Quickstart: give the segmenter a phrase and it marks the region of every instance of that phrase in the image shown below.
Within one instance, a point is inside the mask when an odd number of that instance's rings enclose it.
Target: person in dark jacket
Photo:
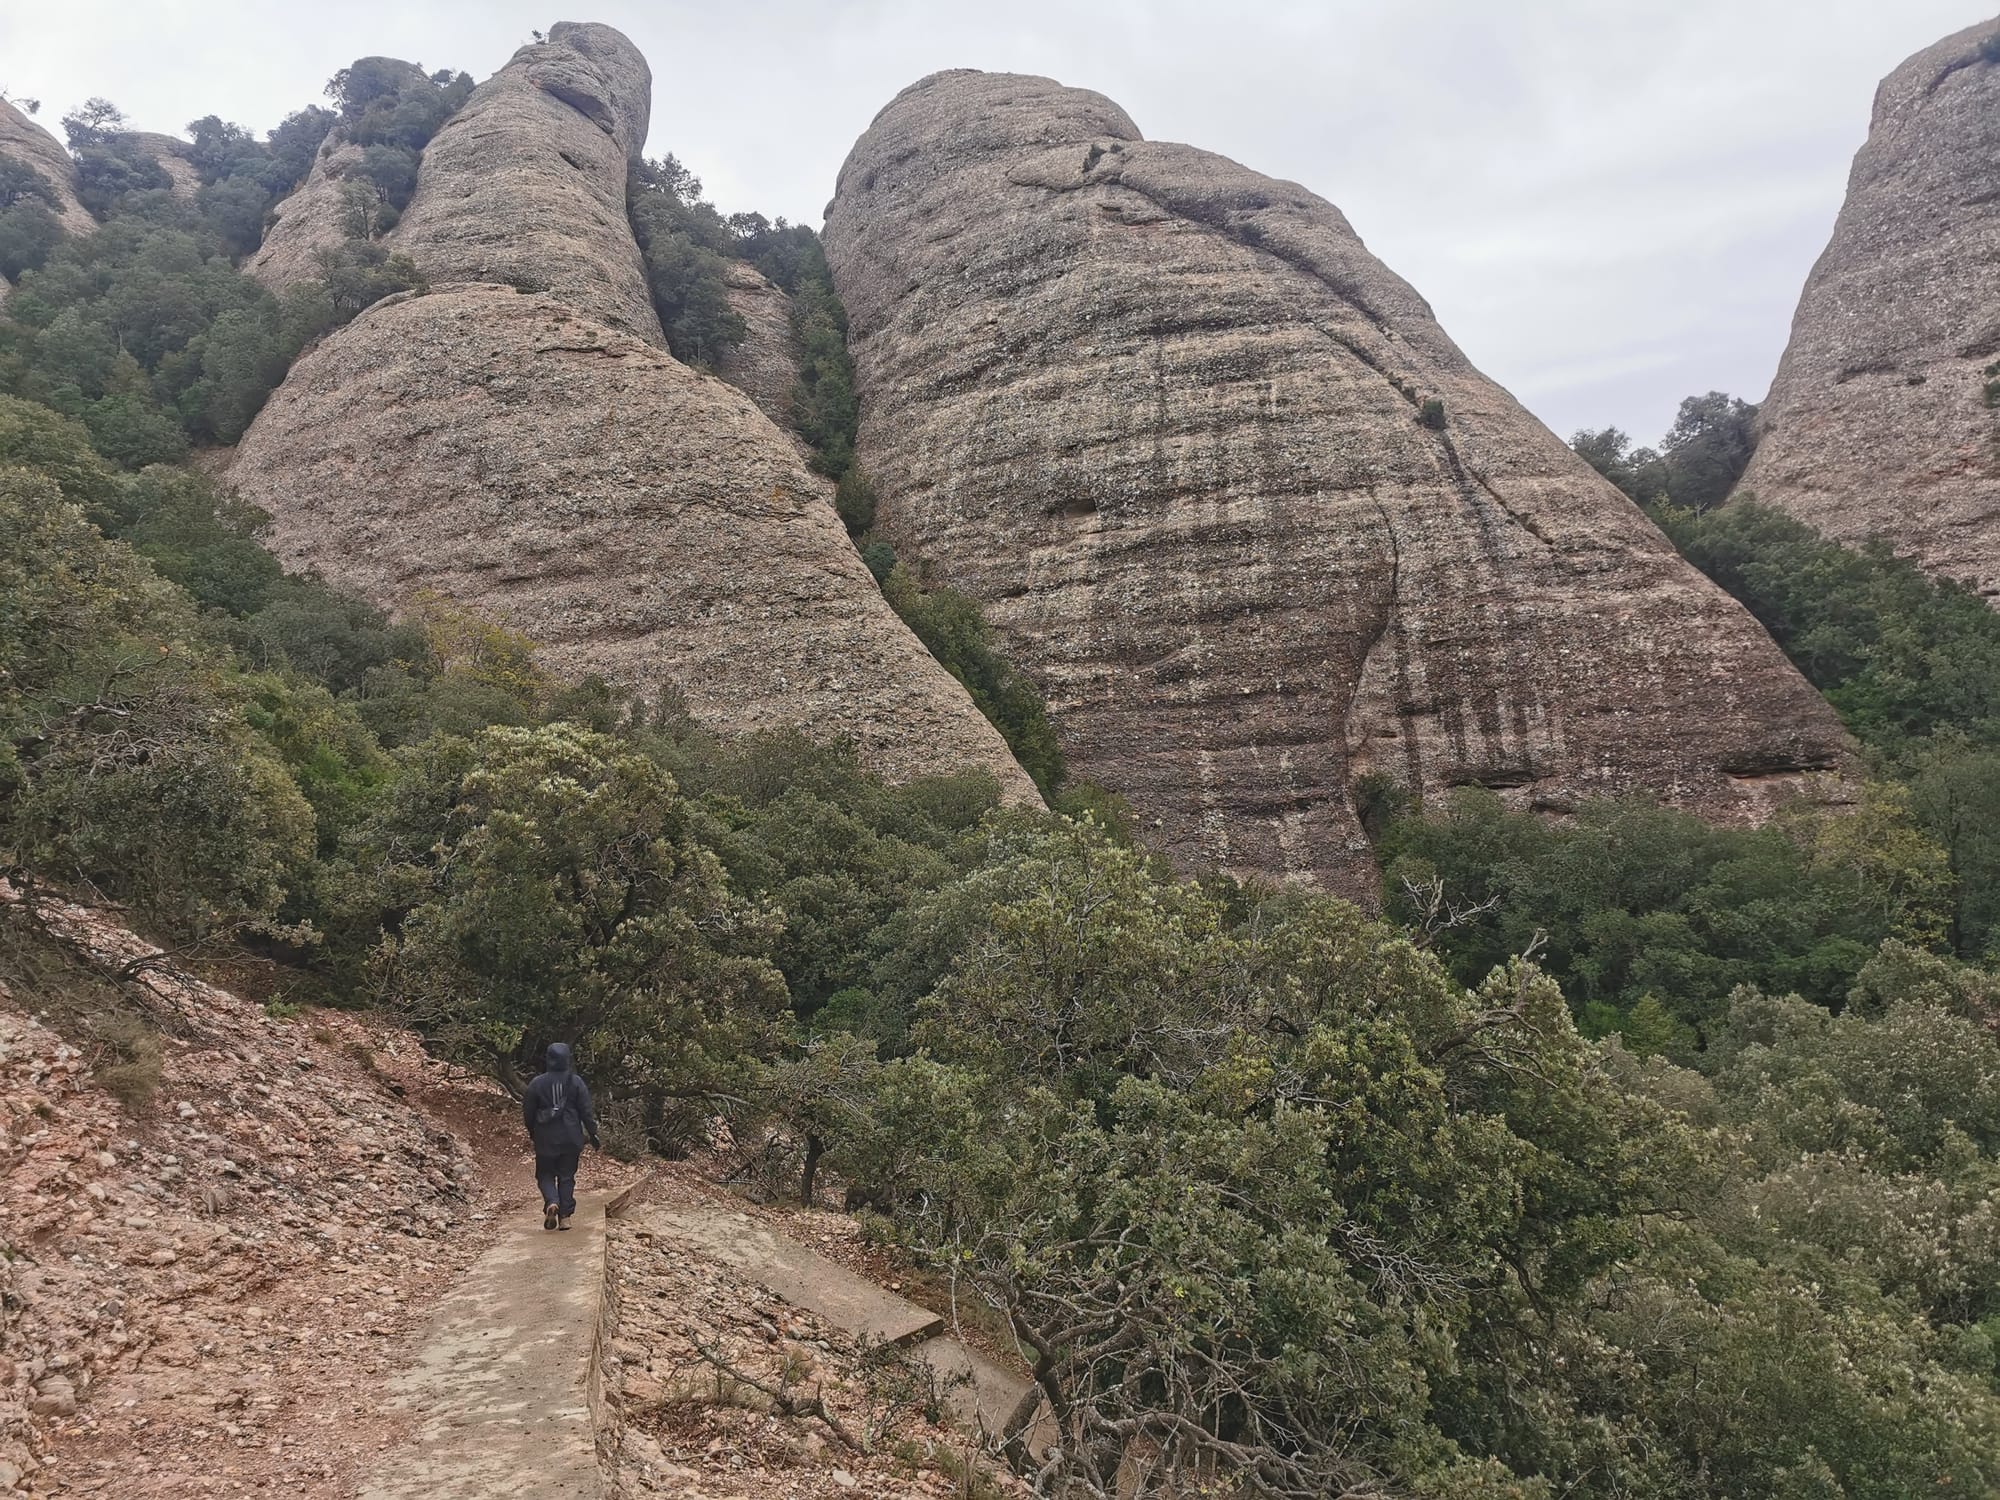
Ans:
[[[555,1042],[546,1051],[545,1070],[530,1083],[523,1097],[523,1117],[534,1146],[536,1174],[544,1206],[544,1228],[567,1230],[575,1210],[574,1181],[584,1143],[599,1145],[598,1124],[587,1083],[572,1069],[570,1046]]]

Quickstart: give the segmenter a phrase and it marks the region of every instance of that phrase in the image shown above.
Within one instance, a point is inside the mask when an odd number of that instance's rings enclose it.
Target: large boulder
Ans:
[[[40,176],[55,199],[52,210],[66,232],[75,235],[90,234],[96,227],[96,221],[76,198],[76,165],[65,148],[48,132],[11,104],[0,98],[0,157],[25,165]]]
[[[243,496],[273,514],[272,546],[288,566],[318,572],[393,609],[423,591],[436,591],[531,636],[554,672],[575,678],[591,671],[647,692],[678,687],[699,719],[728,731],[790,726],[855,741],[868,763],[895,778],[976,767],[993,771],[1011,802],[1037,797],[997,733],[889,608],[794,450],[744,394],[638,339],[582,316],[567,300],[496,285],[465,285],[382,302],[300,359],[241,444],[230,477]]]
[[[1793,322],[1791,338],[1761,414],[1762,438],[1742,487],[1850,544],[1880,533],[1934,574],[1969,581],[1990,599],[2000,594],[2000,281],[1992,272],[2000,256],[2000,18],[1961,31],[1904,62],[1878,87],[1868,138],[1856,157],[1831,241],[1810,274]]]
[[[1839,722],[1748,615],[1689,567],[1636,509],[1463,356],[1416,293],[1369,254],[1337,208],[1303,189],[1187,146],[1148,142],[1111,100],[1041,78],[959,71],[924,78],[885,108],[846,159],[826,224],[826,251],[848,314],[863,410],[860,453],[881,497],[881,523],[900,550],[984,603],[1011,656],[1044,687],[1072,769],[1127,795],[1163,846],[1192,863],[1316,879],[1364,894],[1374,881],[1355,791],[1366,772],[1424,791],[1481,783],[1524,805],[1560,811],[1589,796],[1645,790],[1716,819],[1753,819],[1847,755]]]
[[[622,34],[602,24],[559,23],[544,42],[521,48],[438,132],[424,152],[416,194],[391,238],[395,247],[409,254],[433,284],[495,282],[553,294],[600,322],[666,347],[627,213],[626,179],[645,142],[651,77],[644,59]]]

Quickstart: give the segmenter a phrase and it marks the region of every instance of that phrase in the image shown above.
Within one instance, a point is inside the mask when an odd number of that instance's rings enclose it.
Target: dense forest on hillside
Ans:
[[[1151,1445],[1160,1490],[1219,1473],[1266,1497],[1891,1497],[2000,1491],[2000,993],[1992,972],[2000,626],[1982,603],[1877,551],[1848,552],[1730,492],[1749,428],[1741,403],[1703,397],[1656,456],[1599,433],[1578,448],[1650,508],[1681,549],[1761,618],[1867,746],[1875,779],[1851,813],[1795,809],[1762,830],[1720,830],[1640,800],[1592,805],[1551,823],[1473,791],[1424,807],[1390,784],[1361,789],[1384,872],[1385,921],[1318,893],[1173,872],[1136,842],[1119,806],[1084,789],[1064,814],[1007,810],[981,775],[883,784],[842,745],[708,733],[679,704],[546,677],[528,641],[431,596],[398,618],[280,566],[258,542],[262,520],[182,459],[238,435],[301,347],[418,275],[379,241],[463,76],[408,70],[336,77],[333,110],[302,111],[264,139],[211,118],[192,127],[204,188],[177,198],[94,107],[71,133],[102,226],[83,240],[47,235],[31,210],[0,335],[0,845],[19,902],[0,925],[0,975],[32,986],[37,893],[95,893],[191,961],[261,966],[278,1016],[300,1001],[385,1008],[440,1052],[516,1086],[551,1037],[573,1039],[621,1150],[690,1151],[726,1118],[745,1174],[775,1192],[843,1190],[883,1230],[1006,1313],[1068,1435],[1037,1481],[1047,1493],[1109,1493],[1131,1440]],[[1052,789],[1062,769],[1046,713],[972,608],[875,538],[838,302],[811,230],[717,216],[671,157],[635,175],[632,212],[674,350],[699,363],[733,337],[714,257],[749,257],[794,298],[801,331],[800,425],[889,599]],[[277,299],[239,271],[268,212],[336,124],[381,151],[350,249],[304,291]],[[141,1098],[146,1050],[121,1011],[79,1038]]]

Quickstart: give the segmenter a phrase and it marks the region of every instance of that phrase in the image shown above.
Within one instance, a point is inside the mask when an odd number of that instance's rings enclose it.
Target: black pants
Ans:
[[[536,1151],[536,1174],[544,1205],[555,1203],[561,1216],[571,1216],[575,1210],[575,1178],[582,1148],[566,1146],[547,1153]]]

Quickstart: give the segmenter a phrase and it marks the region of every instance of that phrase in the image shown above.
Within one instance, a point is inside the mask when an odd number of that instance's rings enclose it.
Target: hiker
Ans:
[[[571,1069],[571,1047],[561,1042],[550,1045],[545,1055],[545,1070],[530,1083],[523,1097],[523,1118],[534,1145],[536,1175],[542,1196],[544,1229],[568,1230],[575,1210],[574,1181],[584,1142],[599,1147],[598,1124],[587,1083]]]

